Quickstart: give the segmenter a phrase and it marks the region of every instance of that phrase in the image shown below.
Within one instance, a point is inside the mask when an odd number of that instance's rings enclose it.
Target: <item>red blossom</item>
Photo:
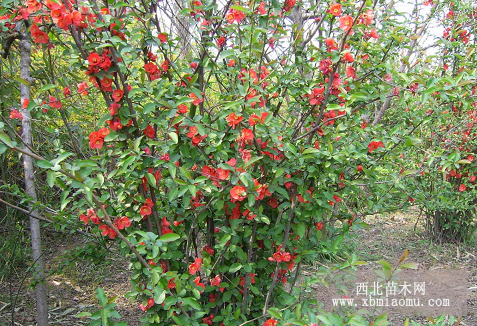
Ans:
[[[190,274],[193,275],[198,271],[200,271],[202,264],[202,259],[200,258],[195,258],[195,259],[194,263],[190,264],[188,269]],[[200,281],[200,276],[199,279]]]
[[[328,11],[329,13],[336,17],[340,15],[341,15],[342,9],[342,8],[341,4],[337,3],[331,5]]]
[[[83,82],[77,85],[78,89],[78,94],[79,92],[82,96],[86,96],[88,93],[87,88],[88,90],[88,86],[87,82]]]
[[[118,89],[117,89],[113,91],[112,96],[113,100],[116,102],[120,102],[123,97],[124,93],[122,90]]]
[[[161,34],[158,34],[158,39],[159,39],[161,43],[163,43],[167,42],[167,35],[163,33],[159,33]]]
[[[219,287],[220,285],[221,279],[219,275],[216,275],[215,278],[214,278],[210,280],[211,286],[215,286]]]
[[[22,114],[16,110],[15,109],[11,109],[10,116],[11,119],[18,119],[22,120],[23,118]]]
[[[380,141],[373,141],[368,144],[368,149],[369,153],[374,153],[372,152],[380,147],[383,147],[384,149],[384,144]]]
[[[155,132],[154,128],[150,125],[149,125],[143,130],[144,133],[148,138],[152,139],[154,138],[156,133]]]
[[[242,186],[234,186],[230,191],[230,197],[232,202],[239,201],[243,201],[247,196],[246,188]]]
[[[189,96],[192,100],[193,98],[193,104],[197,106],[198,105],[204,101],[204,99],[199,99],[197,95],[194,93],[190,93]]]
[[[351,30],[351,29],[353,25],[353,19],[351,16],[347,15],[342,17],[339,20],[340,25],[340,29],[346,32],[347,31]]]
[[[232,129],[236,129],[234,128],[242,121],[243,117],[238,115],[235,113],[231,113],[227,116],[226,120],[230,127],[231,125]]]
[[[275,326],[277,325],[277,321],[273,319],[269,319],[262,325],[265,326]]]
[[[200,282],[200,278],[201,279],[199,275],[198,277],[197,277],[192,281],[194,282],[196,286],[201,287],[204,289],[205,289],[205,284]]]

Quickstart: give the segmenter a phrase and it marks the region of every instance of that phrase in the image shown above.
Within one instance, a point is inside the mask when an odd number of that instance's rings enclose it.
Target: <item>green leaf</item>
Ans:
[[[232,56],[236,55],[235,54],[234,50],[225,50],[221,52],[218,59],[220,61],[224,59],[225,58]]]
[[[144,106],[143,111],[144,112],[142,113],[147,114],[155,110],[156,108],[156,104],[154,103],[148,103]]]
[[[178,143],[178,136],[175,132],[172,132],[168,133],[169,136],[172,141],[176,144]]]
[[[399,268],[404,269],[418,269],[418,264],[416,263],[409,262],[411,263],[406,263],[399,266]]]
[[[231,265],[229,269],[229,272],[232,273],[236,272],[242,268],[242,264],[238,263],[235,263]]]
[[[310,148],[306,148],[302,153],[302,155],[313,153],[319,153],[320,151],[321,150],[312,147]]]
[[[54,186],[56,178],[56,175],[54,171],[50,170],[48,170],[47,173],[47,182],[50,188],[52,188]]]
[[[57,85],[52,84],[48,84],[43,86],[38,90],[38,93],[40,93],[53,89],[57,88]]]
[[[282,317],[282,315],[280,311],[276,308],[271,308],[267,310],[267,313],[271,316],[277,319],[281,319]]]
[[[171,242],[176,240],[180,238],[180,236],[178,234],[174,233],[169,233],[162,235],[159,240],[163,242]]]
[[[183,304],[187,305],[191,307],[196,310],[201,310],[201,307],[199,303],[194,298],[190,297],[185,297],[187,298],[183,298]]]
[[[225,246],[230,239],[231,239],[231,235],[230,234],[227,234],[223,235],[218,244],[218,247],[225,247]]]
[[[166,293],[163,289],[159,294],[155,293],[154,298],[155,304],[161,305],[164,301],[166,297]]]
[[[248,12],[246,8],[242,6],[238,5],[234,5],[230,7],[232,8],[230,9],[234,9],[240,11],[244,13],[247,13]]]
[[[48,169],[52,167],[53,167],[53,163],[52,165],[49,161],[43,160],[41,160],[36,162],[37,166],[41,168]]]
[[[391,270],[392,268],[389,262],[382,260],[381,260],[377,262],[378,264],[382,265],[384,270]]]
[[[148,182],[148,184],[155,188],[157,184],[157,183],[156,179],[154,175],[148,172],[147,174],[146,172],[146,178]]]
[[[3,132],[0,132],[0,141],[9,147],[12,148],[14,147],[12,142],[9,136]]]
[[[107,302],[107,298],[105,293],[103,289],[99,287],[97,289],[97,294],[96,296],[99,301],[99,302],[102,307],[106,306]]]
[[[279,168],[275,173],[275,178],[277,178],[284,174],[285,170],[283,168]]]
[[[245,165],[245,167],[247,167],[260,160],[264,157],[262,156],[258,156],[260,157],[255,157],[249,160]]]
[[[152,283],[154,286],[158,284],[160,279],[160,276],[158,272],[154,271],[152,271],[151,275],[151,279]]]

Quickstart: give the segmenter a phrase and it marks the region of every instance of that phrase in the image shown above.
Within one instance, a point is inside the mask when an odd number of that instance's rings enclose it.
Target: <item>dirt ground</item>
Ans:
[[[446,270],[467,270],[467,315],[462,317],[460,325],[467,326],[477,326],[477,240],[470,244],[447,243],[441,244],[430,241],[426,236],[424,230],[424,219],[416,208],[404,214],[397,213],[383,216],[369,216],[364,220],[370,228],[354,231],[358,235],[354,239],[356,251],[361,259],[370,263],[368,267],[379,269],[381,267],[376,261],[383,260],[396,264],[406,249],[410,252],[405,261],[416,263],[419,271]],[[389,319],[395,325],[403,325],[405,318],[393,317]],[[411,318],[416,321],[429,323],[428,318]]]
[[[410,213],[368,217],[365,221],[370,227],[355,231],[356,236],[353,240],[357,253],[361,260],[369,262],[368,268],[379,266],[376,262],[382,259],[392,262],[397,262],[405,250],[409,249],[409,255],[406,261],[418,263],[419,269],[464,269],[468,271],[468,297],[467,302],[468,314],[462,318],[460,326],[477,326],[477,251],[475,246],[455,244],[438,244],[430,242],[424,235],[421,220],[416,224],[419,212],[415,211]],[[102,287],[109,298],[116,296],[117,310],[129,326],[141,326],[140,319],[145,316],[136,303],[124,297],[130,289],[128,265],[112,247],[111,252],[104,261],[98,264],[77,260],[71,265],[62,269],[62,273],[48,276],[48,283],[50,314],[50,326],[70,325],[86,325],[87,322],[76,317],[79,312],[84,311],[93,312],[98,309],[96,296],[96,287]],[[34,295],[32,290],[27,288],[28,278],[24,278],[19,269],[11,279],[0,279],[0,325],[34,326]],[[61,258],[67,249],[72,248],[83,241],[79,238],[72,239],[66,236],[60,236],[56,233],[45,234],[45,257],[50,270],[57,269],[61,264]],[[392,325],[403,325],[404,318],[391,317]]]

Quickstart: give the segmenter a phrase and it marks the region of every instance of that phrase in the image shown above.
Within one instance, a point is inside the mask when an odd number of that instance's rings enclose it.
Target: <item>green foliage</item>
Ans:
[[[91,320],[89,326],[127,326],[127,322],[119,322],[114,320],[122,318],[119,313],[115,309],[116,305],[115,301],[116,297],[107,298],[104,290],[98,287],[96,296],[102,309],[99,310],[93,313],[85,312],[79,313],[76,317],[84,319],[87,318]]]

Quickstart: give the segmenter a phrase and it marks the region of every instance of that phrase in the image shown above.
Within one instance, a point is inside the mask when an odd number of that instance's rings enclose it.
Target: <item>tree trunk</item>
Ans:
[[[41,244],[40,221],[35,217],[39,216],[38,210],[32,210],[34,205],[30,205],[30,209],[31,213],[29,218],[32,250],[32,257],[34,266],[36,286],[35,289],[37,316],[37,326],[48,326],[48,313],[47,296],[45,280],[44,264],[42,254]],[[29,147],[32,147],[31,115],[27,109],[23,109],[23,102],[30,99],[30,87],[22,82],[20,88],[23,120],[22,121],[22,139],[25,145],[24,148],[26,152],[31,152]],[[20,77],[24,80],[30,82],[31,45],[29,32],[28,34],[27,30],[20,41]],[[23,155],[25,190],[28,195],[32,197],[33,201],[37,200],[34,177],[33,159],[28,155]]]

